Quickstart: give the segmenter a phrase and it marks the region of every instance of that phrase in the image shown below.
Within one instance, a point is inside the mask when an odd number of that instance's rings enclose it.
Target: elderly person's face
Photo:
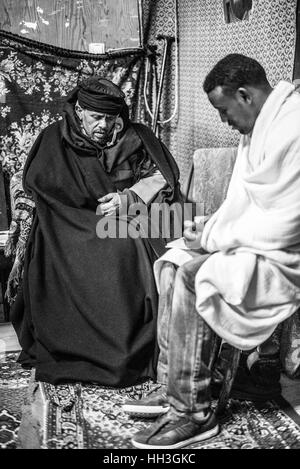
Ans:
[[[110,115],[81,108],[77,114],[86,133],[92,140],[96,141],[101,144],[101,143],[105,144],[108,140],[114,127],[116,120],[117,116]]]
[[[247,134],[251,132],[254,126],[257,115],[257,111],[252,101],[251,93],[249,94],[248,90],[244,88],[240,88],[233,94],[226,93],[221,86],[216,86],[208,95],[209,100],[214,107],[218,110],[221,120],[229,125],[232,129],[236,129],[242,134]]]

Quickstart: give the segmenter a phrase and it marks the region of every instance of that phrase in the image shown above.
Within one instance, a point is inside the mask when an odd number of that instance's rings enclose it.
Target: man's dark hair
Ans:
[[[237,54],[233,53],[226,56],[218,62],[208,74],[205,79],[203,85],[204,90],[208,95],[216,86],[222,86],[227,93],[234,93],[240,86],[250,85],[264,87],[269,84],[266,75],[264,68],[256,60],[241,54]]]

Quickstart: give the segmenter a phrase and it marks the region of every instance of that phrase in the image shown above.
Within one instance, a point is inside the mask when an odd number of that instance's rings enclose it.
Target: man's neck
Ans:
[[[258,115],[259,114],[266,101],[271,93],[272,93],[273,89],[270,85],[267,85],[267,86],[261,89],[257,89],[257,93],[256,98],[255,96],[258,111]]]

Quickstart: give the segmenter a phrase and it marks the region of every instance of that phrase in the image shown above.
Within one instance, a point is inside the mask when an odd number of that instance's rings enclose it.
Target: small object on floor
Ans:
[[[230,395],[233,399],[248,400],[259,402],[265,402],[269,400],[275,399],[281,396],[281,388],[280,379],[281,369],[280,360],[278,354],[274,354],[266,356],[256,354],[256,351],[249,354],[242,353],[236,376],[235,377]],[[225,370],[228,365],[227,358],[228,351],[225,343],[223,347],[213,374],[212,385],[212,397],[218,398],[220,391]]]
[[[132,443],[134,447],[144,449],[157,449],[161,448],[170,449],[175,449],[182,448],[191,444],[212,438],[220,432],[219,425],[213,412],[211,412],[207,420],[201,423],[194,420],[186,414],[182,416],[175,414],[170,410],[167,414],[162,416],[153,424],[150,427],[135,434],[132,439]]]
[[[144,417],[153,418],[163,414],[167,413],[170,407],[167,399],[166,386],[158,384],[145,394],[145,397],[143,397],[139,400],[129,400],[123,404],[122,409],[128,414],[135,417]]]

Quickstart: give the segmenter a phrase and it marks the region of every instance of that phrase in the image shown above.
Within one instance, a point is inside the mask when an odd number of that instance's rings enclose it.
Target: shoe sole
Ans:
[[[184,447],[190,445],[194,443],[199,442],[206,440],[215,436],[219,433],[220,429],[218,425],[213,428],[207,431],[197,435],[187,440],[179,442],[175,444],[171,445],[153,445],[144,443],[136,442],[133,438],[131,441],[134,447],[141,449],[176,449]]]
[[[128,405],[124,404],[122,407],[124,411],[128,414],[132,416],[141,417],[148,417],[150,418],[158,416],[167,413],[169,410],[169,406],[155,406],[155,408],[145,408],[145,406],[141,406],[135,405],[136,406]]]

